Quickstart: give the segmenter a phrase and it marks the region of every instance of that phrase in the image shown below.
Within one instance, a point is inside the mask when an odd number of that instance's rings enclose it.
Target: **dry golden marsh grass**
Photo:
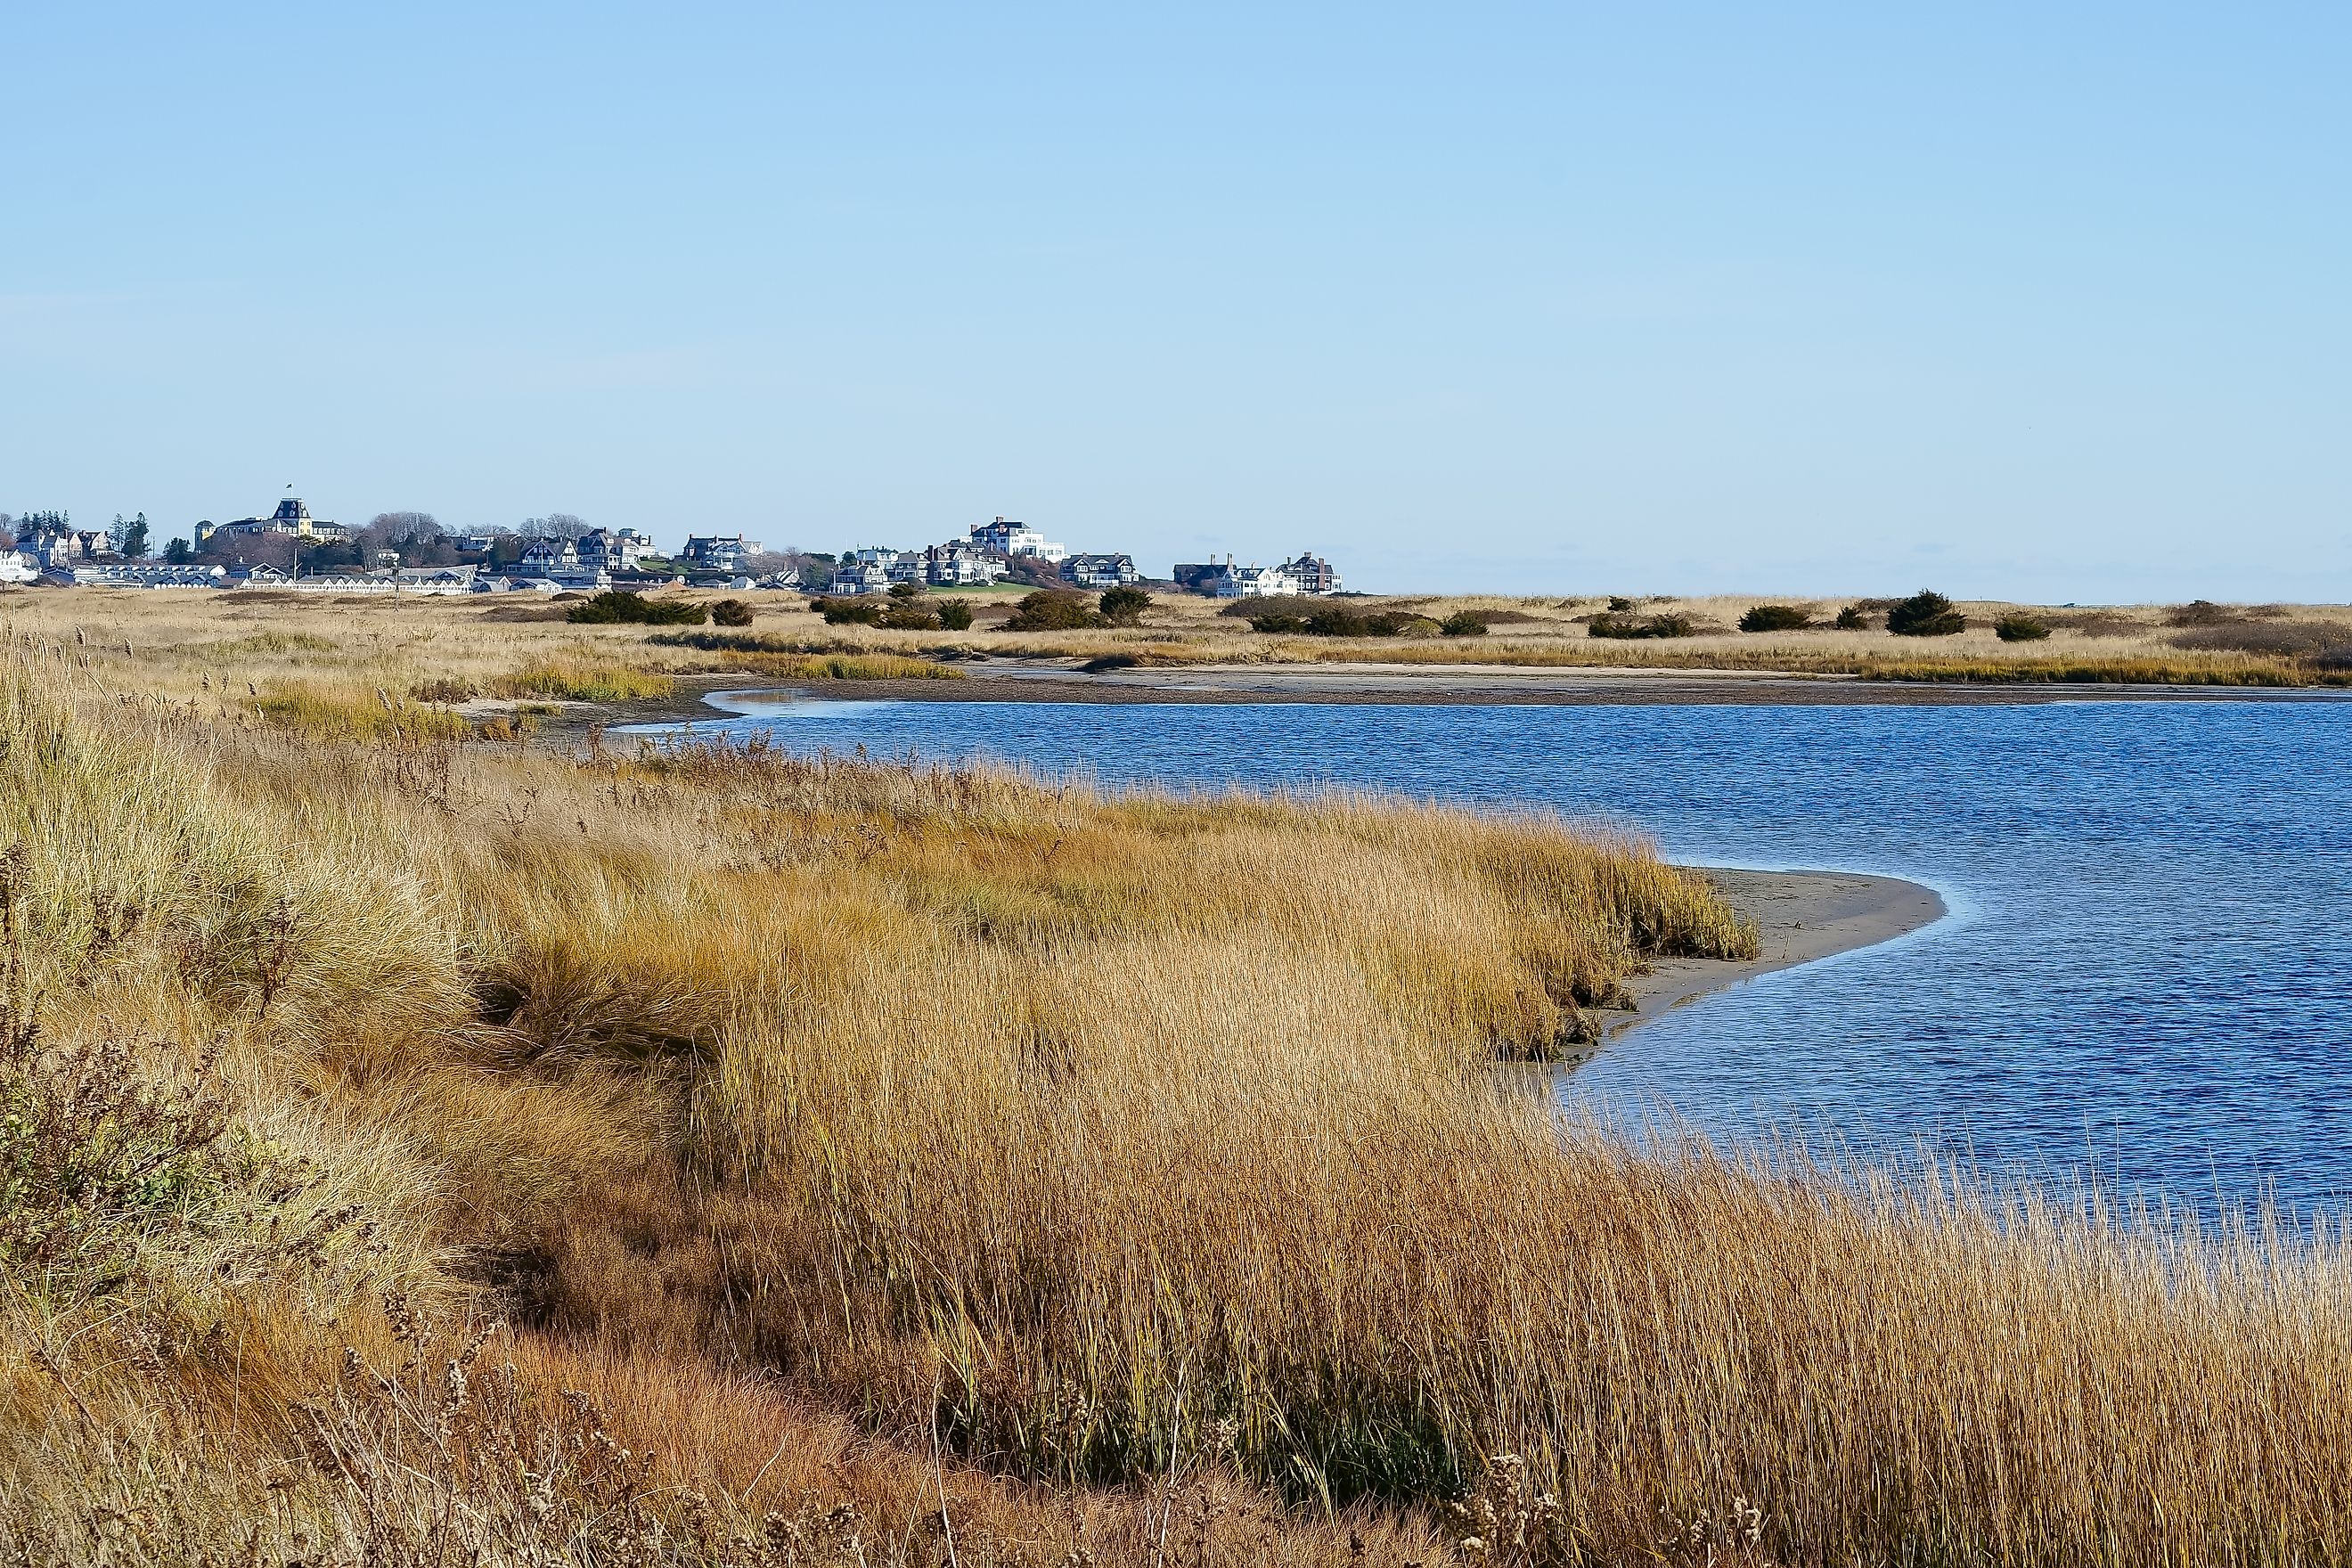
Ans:
[[[1968,629],[1950,637],[1899,637],[1885,631],[1883,601],[1865,601],[1874,629],[1844,632],[1829,624],[1851,600],[1787,598],[1642,599],[1615,613],[1608,598],[1396,597],[1344,601],[1358,611],[1395,610],[1424,618],[1419,635],[1380,638],[1259,633],[1211,600],[1162,595],[1139,625],[1035,634],[1004,630],[1016,594],[962,594],[981,613],[968,633],[826,624],[800,595],[758,593],[751,628],[673,631],[631,625],[567,625],[564,605],[525,595],[398,600],[251,592],[0,591],[0,618],[52,637],[94,637],[93,658],[122,651],[151,689],[191,696],[231,678],[288,688],[280,697],[407,697],[435,680],[444,699],[623,700],[653,693],[661,676],[731,671],[791,679],[887,679],[954,673],[957,662],[986,658],[1171,666],[1357,663],[1533,668],[1692,668],[1973,683],[2126,683],[2285,687],[2352,684],[2352,606],[2205,605],[2080,608],[1962,602]],[[1635,621],[1680,616],[1693,635],[1636,641],[1591,637],[1591,621],[1610,616]],[[1747,611],[1763,604],[1794,606],[1822,624],[1797,631],[1743,633],[1735,628]],[[1440,637],[1432,625],[1463,611],[1488,619],[1484,636]],[[2003,642],[1994,627],[2009,615],[2039,622],[2048,637]]]
[[[647,752],[482,743],[404,691],[436,679],[489,691],[530,668],[631,672],[630,644],[556,626],[362,616],[277,630],[220,626],[222,606],[60,598],[79,622],[10,627],[1,679],[0,1121],[0,1537],[22,1562],[1135,1563],[2321,1563],[2352,1556],[2352,1237],[2265,1218],[2209,1226],[2071,1196],[1678,1145],[1646,1154],[1554,1112],[1521,1058],[1578,1036],[1651,955],[1744,953],[1754,941],[1704,882],[1573,825],[1354,797],[1118,795],[1024,776],[700,746]],[[295,682],[332,715],[375,709],[388,722],[272,717],[265,693]]]

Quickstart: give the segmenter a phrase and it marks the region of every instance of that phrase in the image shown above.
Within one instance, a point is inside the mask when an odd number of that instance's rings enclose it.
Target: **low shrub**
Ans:
[[[2166,625],[2175,627],[2208,627],[2230,625],[2243,617],[2228,607],[2205,600],[2200,599],[2168,610],[2165,616]]]
[[[821,596],[811,600],[811,608],[818,612],[828,625],[856,625],[881,626],[887,606],[882,600],[861,597],[835,598]]]
[[[1618,595],[1612,595],[1608,602],[1608,611],[1613,615],[1621,615],[1629,614],[1637,608],[1636,603],[1633,598]]]
[[[948,630],[963,631],[971,629],[974,620],[974,611],[970,602],[961,598],[948,598],[939,602],[935,612],[940,627]]]
[[[567,608],[563,618],[575,624],[698,625],[705,623],[709,613],[702,605],[684,600],[651,600],[633,591],[606,590]]]
[[[1638,618],[1614,614],[1595,616],[1588,626],[1588,636],[1594,637],[1627,640],[1677,638],[1696,635],[1696,626],[1687,616],[1664,614]]]
[[[2003,642],[2025,642],[2045,640],[2052,635],[2050,627],[2042,621],[2022,613],[2011,613],[2001,616],[1996,621],[1994,628],[1997,637]]]
[[[1968,623],[1948,597],[1933,591],[1925,590],[1895,605],[1887,612],[1886,629],[1896,636],[1919,637],[1952,636],[1965,630]]]
[[[710,616],[713,623],[720,626],[734,627],[745,627],[753,624],[754,615],[753,605],[745,601],[730,597],[719,600],[710,606]]]
[[[1759,605],[1748,609],[1738,620],[1738,629],[1745,633],[1760,633],[1810,628],[1814,623],[1809,612],[1796,606],[1782,605]]]
[[[1106,617],[1076,594],[1052,590],[1039,590],[1024,596],[1002,629],[1016,632],[1061,631],[1097,627],[1107,624]]]
[[[1461,610],[1449,615],[1440,625],[1439,628],[1442,635],[1448,637],[1469,637],[1488,635],[1487,613],[1473,610]]]
[[[1109,624],[1117,626],[1133,626],[1139,623],[1142,615],[1150,610],[1153,603],[1152,595],[1131,585],[1119,585],[1104,592],[1098,602],[1099,613]]]
[[[1874,625],[1871,616],[1861,605],[1849,605],[1840,611],[1834,621],[1835,628],[1841,630],[1869,630]]]

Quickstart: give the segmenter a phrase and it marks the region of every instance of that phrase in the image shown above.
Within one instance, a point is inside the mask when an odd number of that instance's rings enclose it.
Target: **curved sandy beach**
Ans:
[[[1734,906],[1758,923],[1763,948],[1758,959],[1739,963],[1704,959],[1671,959],[1657,961],[1651,973],[1628,983],[1638,1002],[1633,1012],[1612,1016],[1603,1036],[1612,1039],[1686,1002],[1764,974],[1895,939],[1934,922],[1948,911],[1941,896],[1923,885],[1897,879],[1845,872],[1765,871],[1696,867],[1710,879]]]

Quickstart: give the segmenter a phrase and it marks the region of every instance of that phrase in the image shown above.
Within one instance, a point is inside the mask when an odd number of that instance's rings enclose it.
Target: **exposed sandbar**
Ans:
[[[1931,888],[1898,879],[1843,872],[1764,871],[1697,867],[1740,912],[1758,922],[1763,948],[1758,959],[1743,962],[1698,959],[1657,960],[1653,972],[1627,982],[1639,1002],[1635,1012],[1613,1016],[1604,1033],[1612,1038],[1683,1004],[1763,974],[1889,941],[1930,924],[1948,911],[1943,900]]]

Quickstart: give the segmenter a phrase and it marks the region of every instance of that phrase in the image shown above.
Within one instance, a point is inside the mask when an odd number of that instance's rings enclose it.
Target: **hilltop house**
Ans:
[[[1298,579],[1282,567],[1236,566],[1229,559],[1223,573],[1210,580],[1210,593],[1219,598],[1296,595],[1303,591]]]
[[[980,585],[994,583],[1006,574],[1003,563],[970,540],[951,540],[941,544],[928,547],[923,552],[923,576],[928,583],[940,586]]]
[[[0,551],[0,584],[19,585],[29,584],[38,580],[40,574],[37,562],[32,557],[17,550]]]
[[[643,561],[656,553],[651,537],[639,531],[625,528],[617,530],[595,529],[577,541],[578,562],[582,566],[606,572],[635,572]]]
[[[739,534],[735,536],[689,536],[679,558],[692,566],[713,572],[733,573],[742,565],[746,558],[762,553],[762,544]]]
[[[1042,533],[1021,522],[999,516],[987,523],[972,525],[970,531],[971,544],[985,552],[1007,558],[1032,557],[1057,564],[1069,553],[1065,546],[1045,540]]]
[[[878,547],[864,547],[845,552],[839,559],[834,573],[834,592],[845,595],[885,593],[899,583],[921,584],[926,581],[927,553]]]
[[[581,555],[575,542],[572,538],[534,538],[521,552],[519,565],[524,574],[552,577],[560,574],[578,573],[582,566]]]
[[[76,531],[67,524],[60,516],[30,523],[19,531],[15,542],[20,551],[30,556],[38,566],[53,571],[64,571],[100,553],[104,543],[104,534],[92,531]]]
[[[1064,579],[1078,586],[1095,589],[1107,589],[1134,584],[1140,578],[1129,554],[1083,553],[1071,556],[1061,563],[1060,571]]]
[[[1282,563],[1279,569],[1296,579],[1299,585],[1297,592],[1308,595],[1336,595],[1343,591],[1341,580],[1328,561],[1305,552],[1292,561]]]
[[[289,497],[279,500],[274,512],[268,518],[247,518],[219,525],[199,522],[196,531],[196,542],[200,547],[215,539],[244,536],[285,535],[319,542],[341,542],[348,541],[351,531],[329,521],[312,518],[301,498]]]

